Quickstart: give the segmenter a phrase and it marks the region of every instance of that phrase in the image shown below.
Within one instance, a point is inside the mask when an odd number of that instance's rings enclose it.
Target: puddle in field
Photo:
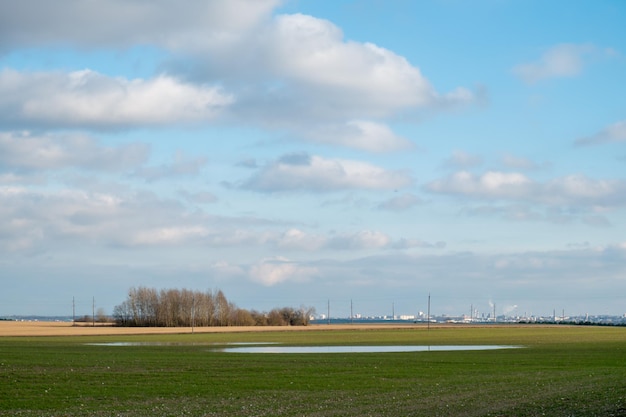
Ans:
[[[411,352],[450,351],[469,351],[492,350],[521,348],[521,346],[507,345],[437,345],[433,346],[415,345],[349,346],[280,346],[276,342],[247,342],[225,343],[191,343],[169,342],[104,342],[102,343],[87,343],[87,345],[98,346],[208,346],[217,346],[210,350],[215,352],[236,353],[255,353],[278,354],[309,353],[378,353]]]
[[[416,352],[439,351],[469,351],[486,350],[509,349],[520,348],[520,346],[502,345],[450,345],[428,346],[395,345],[391,346],[258,346],[236,347],[230,347],[218,349],[220,352],[237,353],[266,353],[270,354],[285,353],[376,353],[399,352]]]

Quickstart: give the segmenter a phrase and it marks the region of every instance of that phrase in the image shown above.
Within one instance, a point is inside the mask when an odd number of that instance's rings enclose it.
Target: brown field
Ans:
[[[282,331],[338,330],[396,329],[426,329],[427,325],[422,323],[418,324],[407,323],[393,324],[388,323],[376,324],[312,324],[308,326],[239,326],[217,327],[162,327],[118,327],[109,325],[97,324],[93,326],[88,323],[84,323],[33,321],[0,321],[0,337],[7,336],[68,336],[113,335],[165,334],[202,333],[247,332]],[[449,324],[431,324],[430,328],[455,326],[468,327],[481,327],[486,325],[474,324],[470,325],[466,324],[459,325]],[[512,325],[508,324],[501,326],[511,327],[524,325]],[[492,324],[488,327],[500,326]]]

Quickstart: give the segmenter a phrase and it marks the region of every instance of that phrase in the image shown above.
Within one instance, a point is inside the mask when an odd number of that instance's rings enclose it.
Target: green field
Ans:
[[[489,327],[477,328],[460,326],[434,329],[316,330],[300,332],[277,332],[85,337],[0,337],[0,416],[506,416],[626,416],[626,328],[574,326]],[[263,354],[224,353],[212,349],[220,345],[237,342],[276,342],[292,345],[487,345],[496,344],[525,346],[519,349],[480,351],[385,353]],[[128,346],[93,346],[86,343],[123,342],[168,342],[172,345]]]

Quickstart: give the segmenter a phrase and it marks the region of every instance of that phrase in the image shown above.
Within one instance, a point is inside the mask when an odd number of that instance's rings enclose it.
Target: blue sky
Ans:
[[[73,297],[79,314],[91,313],[92,296],[107,313],[124,300],[129,287],[220,289],[239,307],[261,310],[306,304],[325,314],[329,299],[333,315],[349,315],[351,299],[356,313],[367,315],[423,312],[430,292],[435,313],[464,314],[472,304],[479,313],[509,313],[547,315],[564,309],[567,314],[626,314],[626,5],[620,1],[428,1],[212,0],[184,2],[124,0],[93,2],[23,0],[0,3],[0,280],[0,314],[70,314]]]

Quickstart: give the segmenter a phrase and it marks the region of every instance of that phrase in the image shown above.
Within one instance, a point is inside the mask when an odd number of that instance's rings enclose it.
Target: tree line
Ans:
[[[302,307],[298,309],[290,307],[276,308],[268,312],[261,312],[239,308],[234,303],[229,302],[221,290],[201,292],[184,289],[164,289],[160,290],[144,287],[134,287],[129,290],[127,299],[122,303],[116,306],[113,311],[113,317],[117,325],[122,326],[150,327],[233,326],[267,326],[308,325],[310,316],[314,313],[314,309],[310,307]]]

